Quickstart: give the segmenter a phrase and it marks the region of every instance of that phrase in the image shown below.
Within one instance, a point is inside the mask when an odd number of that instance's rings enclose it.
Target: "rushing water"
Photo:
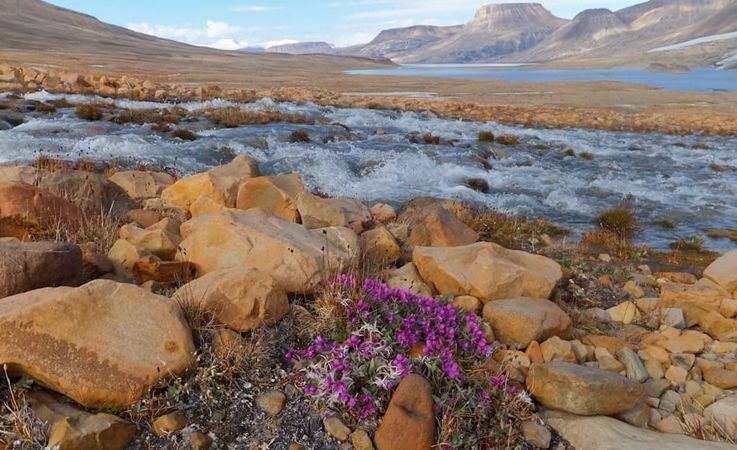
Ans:
[[[320,118],[320,125],[308,126],[281,123],[219,130],[203,119],[180,125],[199,133],[199,140],[187,143],[152,131],[149,126],[119,125],[109,122],[86,122],[76,118],[71,107],[51,115],[29,115],[29,121],[15,128],[0,132],[0,164],[20,164],[42,155],[69,159],[88,158],[134,166],[141,162],[173,167],[187,173],[205,170],[242,152],[258,159],[265,174],[300,173],[308,187],[333,195],[357,197],[367,202],[384,201],[396,204],[421,195],[476,200],[509,213],[541,217],[580,231],[592,227],[597,213],[630,196],[644,226],[642,241],[661,248],[678,238],[700,235],[708,228],[737,228],[737,139],[723,137],[677,136],[649,133],[630,133],[572,129],[546,130],[509,127],[498,124],[439,119],[431,114],[324,107],[262,101],[243,108],[269,108]],[[484,131],[519,136],[523,144],[512,147],[477,142],[477,133]],[[442,137],[447,143],[440,145],[415,144],[409,136],[412,132],[427,133]],[[313,143],[289,143],[287,138],[292,131],[308,127]],[[465,187],[464,183],[469,178],[486,179],[491,190],[487,195]],[[233,104],[223,101],[180,105],[190,110]],[[120,107],[143,108],[162,107],[155,103],[117,101]],[[593,159],[565,156],[566,149],[592,153]],[[721,249],[735,247],[730,241],[708,241],[710,247]],[[666,218],[678,226],[670,231],[653,224]],[[43,93],[27,95],[28,99],[47,99],[57,97]],[[66,96],[72,102],[90,101],[90,97]]]
[[[622,68],[574,70],[560,70],[538,69],[521,65],[473,65],[418,64],[414,65],[403,65],[396,68],[348,71],[348,73],[359,75],[375,75],[417,77],[431,77],[499,80],[513,82],[586,81],[615,81],[642,84],[659,88],[679,91],[714,92],[737,91],[737,75],[736,71],[697,68],[685,73],[652,72],[638,69]]]

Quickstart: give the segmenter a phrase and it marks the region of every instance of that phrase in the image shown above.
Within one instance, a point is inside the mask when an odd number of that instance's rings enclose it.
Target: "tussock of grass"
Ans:
[[[289,143],[307,143],[312,142],[308,131],[303,129],[299,129],[301,130],[296,130],[291,133],[289,137]]]
[[[503,135],[496,138],[496,142],[502,145],[513,146],[519,145],[520,143],[519,139],[515,136],[509,135]]]
[[[179,115],[170,112],[166,110],[156,109],[129,109],[123,111],[115,117],[114,122],[121,124],[132,123],[140,125],[151,123],[156,124],[162,123],[173,124],[178,124],[181,119]]]
[[[621,240],[626,241],[631,239],[638,232],[638,221],[635,214],[627,204],[623,203],[615,207],[604,211],[598,216],[597,221],[600,228],[605,231],[610,232],[617,236]]]
[[[96,121],[102,119],[103,114],[101,105],[94,103],[88,103],[86,104],[80,104],[75,107],[75,114],[81,119],[89,121]]]
[[[67,108],[72,107],[72,105],[66,98],[62,97],[62,98],[50,101],[49,103],[55,107],[59,109]]]
[[[487,131],[483,131],[478,133],[478,141],[483,142],[494,142],[495,138],[495,135],[491,132]]]
[[[173,131],[172,135],[174,138],[178,138],[182,140],[189,141],[196,141],[199,137],[195,133],[187,129],[180,128]]]
[[[57,111],[57,109],[55,106],[45,103],[42,102],[35,105],[35,110],[40,113],[47,114],[53,113]]]
[[[570,235],[571,231],[556,225],[543,219],[531,220],[525,217],[512,217],[496,211],[484,209],[477,212],[472,222],[467,224],[473,229],[478,232],[481,240],[492,242],[508,248],[531,250],[544,234],[555,239]]]
[[[214,124],[228,128],[234,128],[247,125],[263,125],[276,122],[285,122],[301,124],[311,124],[314,122],[305,116],[294,114],[285,114],[277,111],[269,110],[244,110],[232,107],[230,108],[222,108],[205,111],[204,115]]]
[[[48,157],[42,155],[30,164],[38,169],[49,172],[71,171],[75,170],[93,173],[102,173],[108,171],[111,167],[106,163],[102,163],[86,159],[78,159],[73,161],[69,161]]]
[[[678,251],[695,252],[700,252],[704,251],[705,242],[703,238],[699,236],[688,236],[690,237],[681,238],[677,240],[669,245],[671,249]]]
[[[569,148],[565,150],[564,154],[567,156],[571,157],[575,157],[576,155],[575,149]]]
[[[439,145],[441,142],[441,137],[437,136],[434,135],[430,133],[427,133],[423,135],[422,140],[425,144],[430,145]]]
[[[594,155],[592,153],[584,151],[579,154],[580,157],[586,160],[592,160],[594,159]]]
[[[24,378],[13,385],[7,371],[7,365],[3,365],[0,375],[2,379],[0,391],[0,448],[9,448],[40,449],[45,447],[47,430],[47,425],[35,417],[24,394],[30,385],[29,379]]]

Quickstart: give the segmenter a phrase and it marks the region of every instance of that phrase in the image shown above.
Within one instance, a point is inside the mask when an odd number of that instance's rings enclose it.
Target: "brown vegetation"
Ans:
[[[286,114],[271,110],[246,110],[233,107],[226,108],[212,109],[204,112],[204,116],[208,118],[214,124],[228,128],[236,128],[240,126],[251,125],[263,125],[276,122],[285,122],[301,124],[311,124],[314,122],[304,116],[295,114]]]
[[[172,137],[187,141],[193,141],[198,140],[199,136],[193,132],[184,128],[180,128],[173,131],[172,133]]]
[[[515,136],[507,135],[503,135],[496,138],[496,142],[502,145],[513,146],[519,145],[520,143],[519,139]]]
[[[308,131],[303,129],[299,129],[301,130],[296,130],[291,133],[289,137],[289,143],[307,143],[312,142]]]
[[[75,107],[75,114],[81,119],[89,121],[96,121],[102,119],[103,114],[100,105],[95,103],[88,103],[86,104],[80,104]]]
[[[483,142],[494,142],[495,138],[495,136],[492,132],[488,131],[483,131],[478,133],[478,141]]]

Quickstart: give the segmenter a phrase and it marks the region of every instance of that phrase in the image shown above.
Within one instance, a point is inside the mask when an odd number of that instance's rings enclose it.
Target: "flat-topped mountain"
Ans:
[[[272,46],[265,49],[266,52],[271,53],[283,53],[296,55],[315,54],[331,54],[335,53],[334,47],[330,44],[326,42],[297,42],[299,43],[294,43]]]

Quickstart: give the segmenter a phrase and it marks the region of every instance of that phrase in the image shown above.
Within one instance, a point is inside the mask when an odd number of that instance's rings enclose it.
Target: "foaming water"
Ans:
[[[248,109],[270,109],[306,115],[317,120],[318,125],[307,126],[282,123],[219,130],[203,119],[179,124],[196,132],[201,138],[189,143],[152,131],[149,126],[80,121],[69,108],[52,115],[29,115],[27,123],[7,131],[0,131],[0,164],[20,164],[41,156],[116,161],[123,166],[144,163],[176,168],[186,174],[201,171],[230,160],[235,154],[248,154],[258,159],[265,174],[300,173],[308,187],[335,196],[357,197],[367,202],[384,201],[397,204],[420,195],[476,200],[508,213],[542,217],[580,232],[593,226],[597,213],[629,197],[644,226],[641,240],[662,249],[675,239],[704,234],[708,228],[737,228],[737,138],[613,132],[573,129],[544,130],[510,127],[499,124],[440,119],[428,113],[346,109],[274,102],[269,99],[250,104],[240,104],[219,100],[176,105],[191,111],[226,106]],[[517,135],[523,143],[512,147],[477,142],[479,131]],[[142,109],[167,106],[158,103],[115,100],[118,107]],[[296,129],[308,129],[312,143],[288,143],[288,135]],[[488,182],[489,193],[481,193],[464,186],[469,177]],[[442,137],[443,145],[414,143],[426,133]],[[707,241],[711,248],[725,249],[736,246],[729,241]],[[35,92],[27,99],[50,100],[61,96]],[[654,224],[667,219],[678,225],[673,231],[660,228]],[[65,96],[72,103],[96,100],[86,96]],[[567,149],[573,149],[578,156],[566,156]],[[580,157],[586,151],[593,159]]]

